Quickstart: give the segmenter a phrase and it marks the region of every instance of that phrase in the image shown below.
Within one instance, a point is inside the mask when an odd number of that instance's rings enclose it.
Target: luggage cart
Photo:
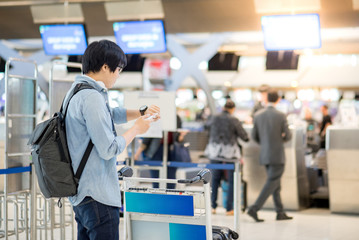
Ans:
[[[3,182],[4,188],[3,198],[0,217],[3,224],[3,229],[0,234],[7,240],[10,235],[14,235],[18,240],[20,231],[25,231],[26,239],[37,239],[33,232],[36,225],[36,200],[33,196],[36,190],[36,185],[33,184],[35,177],[31,169],[30,153],[27,144],[27,137],[32,131],[36,124],[37,88],[37,79],[38,73],[36,61],[14,58],[10,58],[6,61],[5,70],[5,93],[6,97],[5,112],[5,152],[2,173],[4,178]],[[23,69],[28,69],[23,72],[17,74],[9,70],[12,64],[16,65]],[[14,207],[14,217],[12,218],[9,212],[9,203]],[[30,204],[30,210],[28,210],[28,201]],[[28,196],[32,197],[29,201]],[[13,230],[8,229],[11,226]]]
[[[155,240],[172,240],[176,239],[197,240],[212,240],[211,208],[210,201],[210,184],[208,184],[211,178],[211,174],[208,169],[204,169],[199,172],[195,178],[187,180],[159,179],[145,178],[133,178],[123,177],[124,197],[124,227],[125,239],[130,240],[138,240],[142,239]],[[199,189],[183,190],[177,190],[161,188],[153,188],[141,187],[140,183],[153,183],[151,182],[186,184],[194,183],[200,181],[204,182]]]

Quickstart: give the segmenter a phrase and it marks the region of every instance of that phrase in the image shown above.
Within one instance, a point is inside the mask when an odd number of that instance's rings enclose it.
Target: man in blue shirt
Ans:
[[[151,122],[158,120],[160,109],[156,106],[149,106],[145,116],[141,116],[139,110],[128,110],[121,108],[110,108],[108,102],[108,89],[114,85],[120,73],[127,63],[125,54],[119,46],[108,40],[92,42],[84,52],[82,63],[84,75],[77,76],[73,85],[67,94],[66,99],[75,86],[80,83],[86,83],[95,89],[85,89],[79,92],[71,99],[65,121],[67,138],[73,169],[76,172],[90,139],[94,145],[79,182],[77,195],[68,198],[72,204],[78,226],[78,239],[103,239],[110,240],[119,239],[119,209],[121,205],[121,196],[116,167],[116,158],[137,135],[145,133],[150,126]],[[117,136],[114,128],[114,124],[124,123],[137,118],[134,125],[121,136]],[[145,119],[156,113],[157,118]]]

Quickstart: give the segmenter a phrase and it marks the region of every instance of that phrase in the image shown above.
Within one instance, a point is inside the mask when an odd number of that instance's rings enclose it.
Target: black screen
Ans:
[[[274,51],[269,51],[267,52],[266,65],[266,69],[269,70],[296,70],[298,66],[299,55],[295,53],[292,51],[280,51],[282,52]]]
[[[239,59],[240,58],[239,56],[234,54],[235,53],[218,53],[210,59],[208,63],[208,70],[210,71],[214,70],[221,71],[237,71],[238,67]]]
[[[6,62],[3,58],[0,58],[0,72],[5,72],[5,68]]]
[[[75,63],[82,63],[82,56],[84,55],[70,55],[68,59],[68,62]],[[67,67],[67,70],[70,74],[70,72],[77,73],[81,73],[81,68],[71,67]]]
[[[127,59],[127,66],[122,70],[125,72],[142,72],[143,67],[145,59],[144,57],[143,57],[139,54],[128,54],[126,55]]]
[[[0,57],[0,72],[5,72],[6,64],[6,60]],[[9,69],[13,69],[11,68],[14,66],[10,65]]]

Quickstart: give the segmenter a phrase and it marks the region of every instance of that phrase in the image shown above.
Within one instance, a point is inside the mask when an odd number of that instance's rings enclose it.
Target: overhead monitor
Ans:
[[[41,38],[42,38],[44,50],[47,55],[83,55],[87,47],[87,42],[85,30],[84,25],[80,24],[69,24],[67,25],[41,25],[40,28]]]
[[[269,51],[268,53],[267,51],[266,64],[266,69],[269,70],[297,70],[298,66],[299,59],[299,55],[297,54],[293,51]]]
[[[233,53],[217,53],[216,55],[211,58],[208,62],[208,70],[211,71],[237,71],[238,67],[239,61],[240,56],[237,55]]]
[[[267,51],[292,50],[303,49],[314,49],[321,48],[320,20],[318,14],[298,14],[294,15],[282,15],[262,16],[261,21],[262,29],[264,37],[264,46]]]
[[[166,43],[164,25],[162,20],[149,20],[145,21],[139,21],[119,22],[115,22],[113,25],[114,32],[116,39],[117,44],[118,44],[126,54],[156,53],[164,52],[167,50]]]
[[[70,55],[68,58],[68,62],[73,63],[80,63],[80,64],[82,63],[82,59],[83,55]],[[67,66],[67,69],[68,73],[81,73],[82,71],[82,69],[78,67],[73,67]]]
[[[125,68],[122,70],[125,72],[142,72],[145,60],[146,59],[139,54],[128,54],[126,55],[127,59],[127,64]]]

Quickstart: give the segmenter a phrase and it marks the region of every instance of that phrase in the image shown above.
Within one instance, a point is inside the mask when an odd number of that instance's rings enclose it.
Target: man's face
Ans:
[[[268,102],[267,97],[267,92],[261,92],[260,97],[261,95],[261,101],[265,103],[267,103]]]
[[[119,77],[119,75],[122,70],[123,69],[119,67],[118,66],[114,72],[111,72],[110,68],[108,66],[105,71],[107,76],[106,75],[106,79],[105,86],[109,89],[113,87],[116,81]]]
[[[322,106],[321,109],[322,114],[325,115],[327,114],[327,109],[326,108]]]

